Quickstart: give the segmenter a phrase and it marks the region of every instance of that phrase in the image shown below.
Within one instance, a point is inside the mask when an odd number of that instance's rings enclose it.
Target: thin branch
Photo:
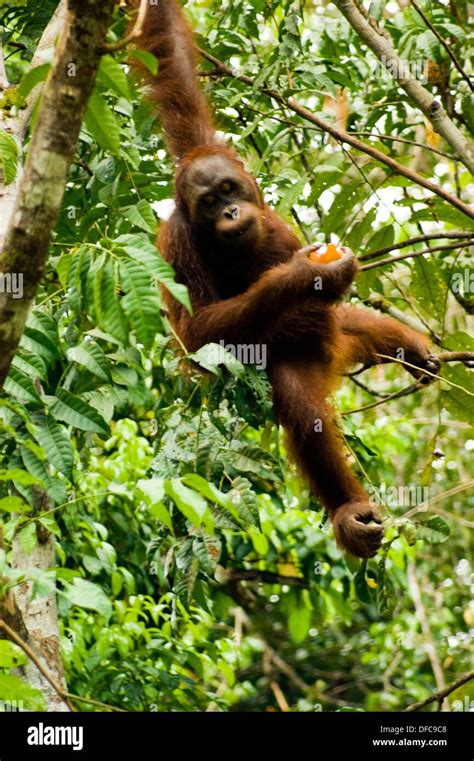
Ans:
[[[470,490],[474,487],[474,479],[471,479],[434,496],[414,507],[402,516],[394,521],[395,524],[405,521],[421,512],[431,511],[433,505],[439,502],[441,502],[451,497]]]
[[[345,377],[349,377],[354,384],[363,390],[368,394],[379,398],[385,400],[391,395],[372,389],[358,379],[354,373],[350,373]],[[364,367],[360,370],[365,371],[369,367]]]
[[[4,620],[0,619],[0,629],[3,629],[8,637],[20,648],[35,665],[43,676],[53,688],[61,699],[67,704],[70,711],[74,712],[75,710],[70,701],[82,702],[112,711],[117,712],[125,712],[123,709],[92,699],[72,694],[62,688],[61,686],[45,668],[34,652],[30,647]]]
[[[440,692],[443,692],[446,688],[443,668],[440,662],[431,630],[419,583],[416,574],[416,570],[414,562],[410,560],[407,567],[407,571],[408,587],[414,604],[416,616],[420,625],[421,630],[423,637],[425,651],[427,652],[437,687]]]
[[[436,247],[430,247],[417,251],[386,258],[378,261],[363,265],[360,269],[360,271],[367,271],[382,266],[388,265],[398,261],[400,261],[436,252],[451,250],[458,248],[462,248],[466,246],[474,245],[474,239],[464,241],[454,244],[448,244]]]
[[[423,368],[423,374],[428,376],[434,379],[443,381],[452,387],[462,391],[468,395],[474,397],[474,392],[472,392],[462,386],[429,371]],[[412,369],[416,371],[420,371],[419,367],[405,360],[380,353],[375,355],[387,361],[403,365],[404,367]]]
[[[373,147],[359,140],[353,135],[336,127],[299,104],[293,97],[285,98],[280,92],[264,86],[261,91],[274,100],[288,108],[305,120],[315,125],[321,130],[329,134],[341,143],[346,143],[356,149],[370,156],[381,163],[389,167],[396,173],[407,178],[412,182],[423,187],[455,207],[467,216],[474,219],[474,208],[465,203],[439,186],[399,163],[392,158]],[[241,74],[206,51],[200,50],[201,55],[226,75],[244,83],[254,89],[254,80],[247,75]]]
[[[382,34],[378,27],[374,28],[373,18],[368,20],[363,16],[353,0],[334,0],[334,3],[362,41],[366,44],[382,64],[404,90],[416,107],[420,109],[432,125],[434,130],[444,138],[469,171],[474,175],[474,147],[471,143],[453,122],[440,102],[433,98],[432,94],[413,76],[407,63],[400,58],[393,45],[391,38]]]
[[[147,12],[150,0],[141,0],[135,24],[129,33],[128,33],[121,39],[115,43],[106,43],[101,46],[101,52],[111,53],[112,52],[116,52],[128,46],[128,44],[134,41],[142,35]]]
[[[430,509],[431,513],[442,516],[448,521],[452,520],[462,526],[470,529],[474,529],[474,522],[466,519],[452,512],[449,512],[440,508],[435,507]]]
[[[226,569],[225,574],[225,582],[246,581],[256,581],[260,583],[288,585],[306,589],[309,588],[303,578],[295,576],[287,576],[268,571],[255,569],[244,569],[240,570]]]
[[[474,362],[474,352],[444,352],[437,355],[437,359],[442,363],[457,362],[462,362],[468,364]]]
[[[359,261],[369,260],[388,253],[392,251],[410,247],[417,244],[437,239],[466,239],[472,237],[472,232],[466,232],[449,232],[429,233],[410,238],[404,241],[384,247],[360,256]]]
[[[439,150],[431,146],[426,145],[422,143],[404,138],[382,134],[367,132],[354,131],[353,134],[363,137],[375,138],[381,140],[386,140],[410,145],[418,147],[436,154],[453,161],[459,161],[460,159],[452,155]]]
[[[378,401],[373,402],[355,409],[342,412],[340,416],[344,417],[375,408],[385,403],[414,393],[424,387],[420,379],[406,388],[391,394],[383,394],[369,388],[359,381],[351,374],[351,380],[369,394],[381,397]],[[458,362],[464,362],[469,368],[474,361],[474,352],[444,352],[435,356],[441,363]],[[441,378],[428,372],[433,378]],[[369,369],[369,365],[361,369],[364,370]],[[414,367],[408,363],[402,362],[410,367]],[[465,389],[466,393],[470,393]]]
[[[403,397],[411,394],[422,388],[422,383],[418,380],[406,388],[388,395],[381,399],[358,408],[342,412],[340,417],[345,417],[372,409],[395,399]]]
[[[0,630],[2,629],[11,640],[19,647],[20,647],[27,656],[35,665],[47,682],[51,685],[58,695],[67,705],[70,711],[74,712],[74,708],[67,697],[67,693],[42,664],[40,660],[30,646],[2,619],[0,619]]]
[[[435,702],[442,704],[445,698],[460,687],[465,684],[474,679],[474,669],[465,674],[456,681],[431,695],[424,700],[413,703],[403,710],[406,712],[410,712],[417,711],[418,709]]]
[[[474,92],[474,85],[470,78],[466,73],[448,44],[442,36],[437,30],[433,24],[423,11],[415,0],[411,0],[411,4],[444,48],[448,54],[456,68],[468,85],[471,91]]]

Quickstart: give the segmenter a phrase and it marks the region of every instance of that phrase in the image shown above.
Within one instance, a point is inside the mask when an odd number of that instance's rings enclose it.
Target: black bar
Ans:
[[[0,761],[22,761],[26,758],[123,759],[162,758],[165,753],[177,758],[185,754],[225,758],[229,752],[245,761],[253,758],[285,757],[289,753],[317,759],[329,753],[328,761],[346,752],[352,757],[387,759],[427,758],[471,761],[474,757],[474,714],[468,712],[378,713],[105,713],[66,713],[62,714],[9,712],[0,714]],[[49,745],[51,739],[57,745]]]

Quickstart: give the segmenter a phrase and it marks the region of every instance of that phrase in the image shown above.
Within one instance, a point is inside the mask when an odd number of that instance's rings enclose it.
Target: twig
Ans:
[[[411,704],[403,710],[406,712],[412,712],[432,703],[435,702],[442,704],[445,698],[461,686],[474,679],[474,669],[465,674],[452,684],[447,686],[423,700]]]
[[[370,388],[355,377],[355,373],[350,373],[345,377],[350,377],[353,383],[370,395],[375,396],[381,399],[385,400],[391,395]],[[361,371],[365,371],[369,367],[363,367]]]
[[[363,137],[375,138],[381,140],[386,140],[415,146],[431,152],[453,161],[460,161],[457,157],[439,150],[431,146],[426,145],[422,143],[404,138],[382,134],[367,132],[354,131],[353,134]]]
[[[445,511],[441,508],[435,508],[437,507],[429,509],[431,513],[442,516],[444,518],[448,521],[452,520],[456,522],[462,526],[470,529],[474,529],[474,522],[466,519],[452,512]]]
[[[446,687],[443,669],[439,660],[424,604],[420,587],[418,581],[414,562],[410,560],[407,567],[407,577],[409,590],[414,604],[416,616],[420,625],[424,642],[424,646],[429,658],[438,691],[443,691]]]
[[[468,395],[474,397],[474,392],[472,392],[462,386],[451,381],[427,370],[423,368],[423,374],[428,376],[434,379],[443,381],[449,385],[462,391]],[[386,360],[400,364],[407,368],[414,369],[412,370],[420,371],[419,367],[405,360],[380,353],[377,353],[376,356]]]
[[[136,21],[131,31],[118,41],[115,43],[106,43],[102,45],[101,52],[108,52],[106,53],[116,52],[128,46],[128,44],[134,41],[142,35],[150,0],[141,0]]]
[[[436,252],[443,251],[453,250],[457,248],[474,245],[474,239],[467,239],[469,240],[459,242],[454,244],[448,244],[440,246],[430,247],[417,251],[386,258],[361,266],[359,271],[367,271],[382,266],[388,265],[398,261],[400,261]]]
[[[415,392],[421,388],[421,384],[419,380],[404,389],[389,395],[384,398],[352,410],[345,411],[341,413],[341,417],[347,416],[372,409],[393,400],[410,394]]]
[[[269,683],[271,689],[274,695],[276,701],[279,707],[282,712],[289,712],[290,710],[289,705],[281,688],[276,680],[271,680]]]
[[[54,689],[60,698],[62,698],[67,705],[70,711],[73,712],[74,708],[70,702],[67,693],[43,665],[36,654],[28,644],[22,639],[17,634],[3,619],[0,619],[0,629],[3,629],[7,636],[19,647],[20,647],[27,656],[35,665],[45,679]]]
[[[423,187],[455,207],[467,216],[474,219],[474,208],[473,208],[439,186],[399,163],[392,158],[373,147],[359,140],[350,133],[336,127],[299,104],[293,97],[285,98],[280,92],[264,86],[261,91],[274,100],[288,108],[333,137],[340,143],[345,143],[366,154],[389,167],[396,173],[407,178],[412,182]],[[217,68],[230,77],[242,82],[248,86],[254,89],[254,80],[247,75],[241,74],[206,51],[200,50],[200,54]]]
[[[442,363],[459,362],[469,363],[474,362],[474,352],[443,352],[437,355],[437,359]]]
[[[245,570],[247,569],[237,570],[230,569],[225,571],[225,581],[256,581],[262,583],[287,585],[307,589],[309,586],[302,577],[292,576],[287,576],[272,572],[263,570],[253,569]]]
[[[366,261],[391,252],[392,251],[410,247],[417,244],[437,239],[466,239],[471,237],[473,233],[467,232],[440,232],[438,233],[429,233],[410,238],[404,241],[387,246],[359,256],[359,261]]]
[[[371,409],[398,398],[409,395],[415,392],[423,387],[419,379],[414,383],[402,390],[389,394],[384,394],[370,389],[351,375],[351,380],[368,393],[374,395],[381,397],[378,401],[373,402],[355,409],[345,411],[341,413],[342,417],[351,415]],[[444,352],[435,356],[441,363],[458,362],[463,362],[469,366],[474,360],[474,352]],[[440,377],[427,372],[434,378],[440,378]],[[403,364],[414,367],[408,363],[403,362]],[[369,369],[369,366],[363,368],[363,370]],[[394,357],[392,361],[397,361]],[[466,393],[470,393],[465,389]]]
[[[407,512],[400,518],[395,520],[395,523],[405,521],[421,512],[426,512],[432,509],[432,505],[468,490],[472,489],[474,486],[474,479],[461,483],[456,486],[442,492],[416,506]]]
[[[70,693],[62,688],[61,686],[47,670],[31,648],[3,619],[0,619],[0,629],[3,629],[8,637],[19,647],[24,651],[27,656],[35,665],[43,676],[68,706],[71,712],[75,710],[70,701],[77,701],[97,706],[115,712],[127,712],[122,709],[93,699],[80,696]]]
[[[430,20],[419,6],[415,0],[411,0],[411,4],[444,48],[448,54],[456,68],[468,85],[471,91],[474,92],[474,85],[470,78],[466,73],[457,59],[457,58],[446,41],[438,31]]]

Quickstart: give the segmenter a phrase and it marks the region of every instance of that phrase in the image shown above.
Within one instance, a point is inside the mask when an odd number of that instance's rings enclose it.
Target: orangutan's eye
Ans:
[[[229,181],[224,181],[222,184],[220,189],[222,193],[226,195],[230,193],[232,190],[232,183]]]
[[[208,195],[204,196],[203,201],[206,206],[210,208],[215,205],[215,204],[217,200],[216,196],[212,194],[206,194]]]

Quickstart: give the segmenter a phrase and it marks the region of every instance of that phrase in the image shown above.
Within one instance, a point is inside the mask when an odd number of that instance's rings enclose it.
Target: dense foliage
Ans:
[[[353,412],[411,384],[402,367],[378,368],[344,382],[336,400],[346,441],[366,486],[385,503],[389,527],[382,552],[368,563],[345,558],[336,547],[326,518],[290,465],[275,421],[265,373],[227,357],[219,366],[206,347],[185,366],[161,308],[160,283],[186,304],[188,297],[154,247],[158,213],[164,213],[172,193],[172,171],[154,117],[127,73],[128,50],[104,57],[88,112],[40,291],[0,402],[0,518],[5,546],[0,551],[2,591],[22,578],[9,564],[10,543],[17,533],[26,553],[35,547],[38,522],[57,537],[57,567],[35,580],[38,595],[57,582],[65,669],[70,692],[130,710],[396,710],[435,690],[434,661],[450,683],[472,666],[474,623],[471,522],[474,385],[472,371],[460,364],[443,365],[443,382],[360,412]],[[264,94],[267,86],[298,100],[352,132],[386,135],[409,142],[370,138],[378,148],[468,201],[473,195],[472,177],[445,147],[328,1],[194,0],[187,4],[203,48],[253,78],[253,87],[203,65],[203,83],[215,107],[221,128],[243,153],[269,202],[309,240],[340,240],[362,255],[432,230],[474,232],[473,220],[367,157],[336,142]],[[457,247],[367,270],[357,279],[354,301],[388,305],[425,326],[445,351],[473,351],[468,322],[474,310],[474,286],[469,270],[469,247]],[[428,88],[451,101],[464,130],[474,132],[474,99],[440,43],[412,8],[402,1],[370,4],[404,58],[423,68]],[[9,78],[17,84],[15,108],[47,73],[47,65],[32,70],[28,63],[56,3],[6,0],[0,13],[6,32]],[[472,58],[474,37],[465,2],[438,2],[423,5],[464,66]],[[20,694],[10,667],[21,651],[0,640],[0,697]],[[2,137],[0,155],[13,176],[15,155]],[[46,513],[33,510],[38,490],[51,499]],[[110,39],[122,36],[125,20],[118,10]],[[23,698],[37,706],[38,696],[23,686]],[[415,509],[430,497],[430,509]],[[468,684],[455,697],[470,695]]]

